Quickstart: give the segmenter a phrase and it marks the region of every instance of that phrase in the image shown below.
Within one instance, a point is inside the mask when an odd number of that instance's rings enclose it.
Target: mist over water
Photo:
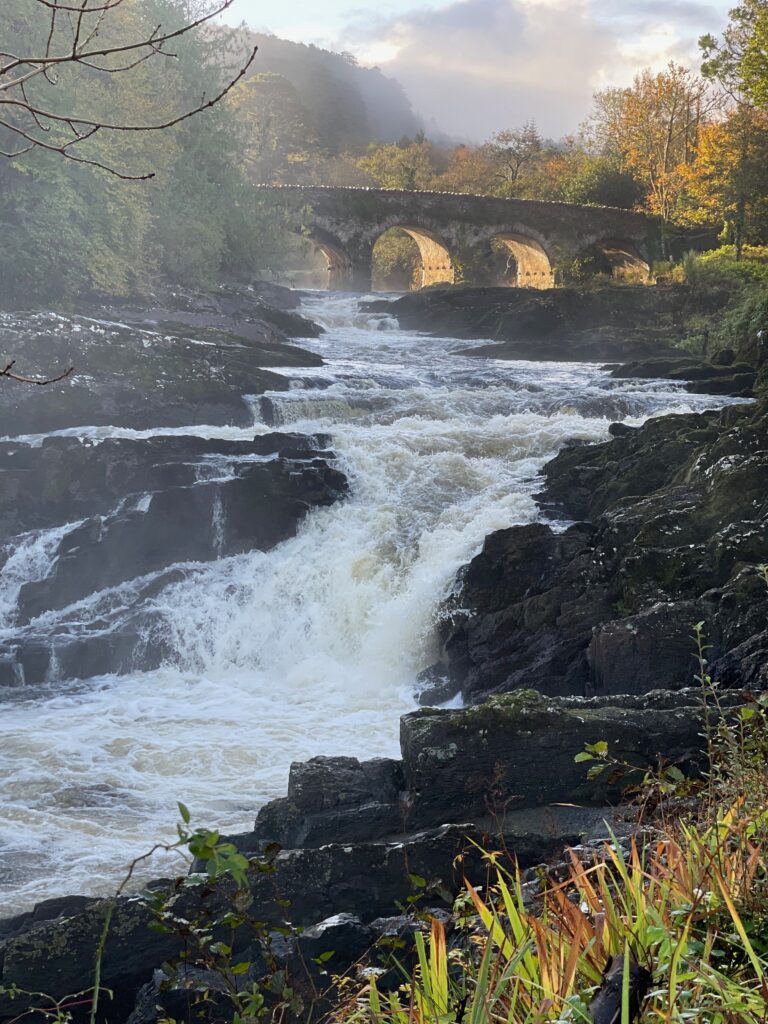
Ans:
[[[319,294],[305,300],[302,313],[326,325],[325,336],[300,343],[323,354],[325,367],[289,371],[297,386],[268,396],[278,429],[333,435],[333,448],[352,488],[348,501],[310,513],[296,537],[267,553],[256,552],[192,567],[184,579],[152,598],[176,653],[172,663],[154,672],[0,690],[0,915],[9,914],[55,894],[109,891],[129,860],[159,839],[173,837],[177,799],[190,806],[194,823],[227,831],[248,830],[260,805],[285,791],[289,763],[319,754],[398,756],[398,717],[415,707],[416,675],[435,659],[438,612],[459,568],[477,552],[489,531],[536,520],[537,473],[566,440],[601,441],[617,418],[638,423],[651,414],[712,407],[718,399],[689,395],[670,382],[614,382],[597,365],[507,362],[458,355],[468,342],[424,337],[400,331],[393,319],[366,314],[352,296]],[[46,575],[61,528],[13,540],[0,580],[0,621],[8,621],[20,583]],[[90,438],[181,433],[210,437],[245,438],[274,429],[259,421],[249,430],[209,427],[136,432],[99,427],[70,431]],[[100,607],[131,603],[129,584],[32,623],[43,632],[61,621],[96,618]]]

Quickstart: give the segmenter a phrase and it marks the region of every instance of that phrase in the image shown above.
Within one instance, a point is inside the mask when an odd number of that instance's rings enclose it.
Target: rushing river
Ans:
[[[303,312],[328,328],[319,340],[300,343],[321,353],[327,364],[316,370],[284,371],[302,377],[302,387],[271,395],[280,430],[329,433],[352,490],[348,501],[311,513],[296,536],[267,554],[257,552],[209,563],[154,599],[172,631],[178,662],[150,673],[5,690],[0,708],[0,917],[57,894],[108,891],[132,856],[173,833],[178,799],[190,806],[195,823],[231,831],[248,829],[260,804],[284,792],[290,762],[319,754],[397,756],[399,716],[415,707],[416,675],[434,659],[437,614],[460,566],[469,560],[492,530],[537,519],[537,473],[567,439],[604,440],[610,422],[713,406],[718,400],[689,395],[668,382],[614,382],[595,365],[496,361],[458,355],[468,343],[404,333],[391,318],[363,313],[353,296],[319,294],[305,300]],[[0,577],[0,615],[9,611],[20,583],[46,574],[57,534],[51,531],[16,547]],[[238,438],[272,430],[260,422],[248,430],[194,426],[172,432]],[[153,433],[83,427],[81,435],[142,437]]]

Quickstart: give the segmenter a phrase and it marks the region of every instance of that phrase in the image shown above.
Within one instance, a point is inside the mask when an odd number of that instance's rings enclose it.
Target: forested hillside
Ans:
[[[378,70],[359,66],[352,55],[335,53],[315,46],[295,43],[269,35],[248,33],[247,41],[259,47],[259,58],[252,77],[254,85],[265,85],[265,91],[282,88],[291,93],[291,102],[298,104],[305,131],[304,146],[332,155],[366,146],[372,142],[393,142],[405,136],[414,136],[422,127],[401,85]],[[274,76],[279,76],[279,85]]]
[[[168,284],[198,287],[267,274],[278,265],[288,243],[273,213],[252,193],[251,181],[290,179],[312,162],[312,175],[335,179],[333,161],[339,153],[417,130],[419,126],[400,87],[377,71],[359,68],[349,58],[311,47],[208,25],[175,41],[173,57],[143,63],[113,75],[81,67],[34,78],[27,89],[34,102],[51,113],[75,112],[79,117],[124,125],[165,122],[204,96],[211,97],[237,73],[252,45],[259,45],[258,60],[221,104],[164,132],[122,132],[103,129],[65,154],[53,151],[68,129],[52,120],[42,119],[39,133],[53,148],[37,147],[27,153],[12,119],[15,108],[4,105],[0,128],[0,237],[0,304],[43,304],[95,292],[116,296],[147,295]],[[214,6],[206,1],[192,6],[185,0],[149,0],[115,9],[97,32],[103,45],[149,35],[158,24],[168,31]],[[48,45],[46,8],[20,0],[5,0],[0,7],[0,49],[13,54],[43,53]],[[71,45],[73,21],[59,18],[51,45],[56,53]],[[146,180],[127,181],[93,164],[105,164],[122,175]]]

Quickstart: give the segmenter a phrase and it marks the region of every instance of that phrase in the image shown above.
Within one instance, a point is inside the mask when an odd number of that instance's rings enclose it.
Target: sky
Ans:
[[[252,28],[290,39],[354,53],[362,64],[376,66],[402,83],[417,113],[449,135],[478,142],[496,131],[534,119],[544,135],[555,138],[574,132],[587,113],[593,92],[609,85],[628,85],[638,70],[648,66],[659,69],[671,60],[696,68],[698,64],[697,38],[706,32],[721,33],[734,0],[382,0],[236,0],[226,18],[232,23],[247,22]]]

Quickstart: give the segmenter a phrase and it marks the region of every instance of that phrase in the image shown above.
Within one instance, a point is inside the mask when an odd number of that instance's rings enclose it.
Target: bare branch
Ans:
[[[129,125],[102,121],[95,121],[76,115],[59,115],[51,111],[44,110],[23,100],[5,97],[0,99],[0,104],[21,108],[34,116],[69,125],[77,124],[86,127],[96,127],[119,132],[148,132],[164,130],[174,126],[191,117],[218,104],[245,75],[252,65],[259,47],[254,47],[245,63],[238,72],[220,91],[215,97],[206,101],[204,95],[196,107],[182,114],[161,123]]]
[[[40,386],[44,386],[62,381],[70,376],[74,371],[74,367],[70,367],[58,376],[51,378],[28,377],[12,372],[16,361],[12,359],[0,372],[0,377],[6,377],[17,382],[22,383]]]
[[[6,62],[0,66],[0,109],[0,127],[27,143],[17,148],[8,144],[0,150],[0,157],[15,159],[35,148],[59,154],[67,159],[103,170],[123,180],[138,181],[154,177],[152,172],[134,174],[121,170],[92,156],[80,156],[70,151],[100,131],[141,133],[167,130],[217,105],[249,71],[256,57],[257,47],[250,50],[239,68],[210,99],[204,93],[194,106],[157,122],[129,124],[98,119],[80,112],[50,110],[27,90],[28,82],[42,74],[49,84],[55,86],[59,77],[52,73],[61,66],[83,67],[85,75],[91,72],[114,75],[131,71],[154,57],[176,57],[166,45],[206,24],[229,8],[235,0],[219,0],[214,8],[175,29],[164,31],[160,23],[140,38],[94,47],[93,42],[104,19],[126,0],[36,0],[50,20],[44,53],[26,56],[0,51]],[[59,30],[56,23],[60,14],[69,22]]]
[[[87,59],[132,51],[146,47],[152,42],[159,44],[183,36],[215,18],[231,6],[234,0],[224,0],[216,9],[173,31],[147,39],[95,50],[81,51],[74,55],[70,53],[56,57],[36,56],[25,58],[17,58],[0,68],[0,78],[20,66],[32,66],[34,70],[24,77],[25,81],[33,74],[39,74],[46,66],[77,62],[85,58]],[[0,91],[10,88],[11,84],[0,84]]]
[[[77,12],[81,10],[81,7],[68,5],[57,0],[36,0],[37,3],[51,10],[55,13],[60,11]],[[122,4],[125,0],[104,0],[104,2],[95,6],[88,8],[86,13],[96,13],[110,10]]]

